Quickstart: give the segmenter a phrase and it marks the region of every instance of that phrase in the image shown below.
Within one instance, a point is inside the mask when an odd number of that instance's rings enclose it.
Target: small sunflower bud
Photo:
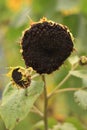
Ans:
[[[87,65],[87,57],[85,56],[81,56],[80,61],[80,65]]]
[[[25,31],[23,36],[22,39],[21,43],[22,53],[23,58],[27,67],[32,67],[36,72],[40,74],[45,73],[49,74],[58,69],[70,55],[73,50],[73,41],[72,36],[69,30],[66,26],[50,21],[44,18],[39,21],[40,22],[34,23],[32,24],[30,28]]]
[[[14,84],[15,84],[21,88],[28,88],[26,87],[30,86],[31,81],[31,77],[30,76],[26,70],[27,69],[25,69],[21,67],[15,67],[14,69],[13,67],[11,71],[10,71],[8,75],[10,74],[11,79],[13,83]]]

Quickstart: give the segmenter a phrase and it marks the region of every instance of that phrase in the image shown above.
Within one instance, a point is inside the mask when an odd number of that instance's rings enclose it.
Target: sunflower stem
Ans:
[[[36,74],[32,76],[31,75],[31,79],[33,79],[40,76],[40,74]]]
[[[66,76],[56,87],[57,88],[53,88],[55,89],[48,95],[48,99],[52,97],[54,94],[55,96],[56,91],[58,91],[61,86],[68,80],[71,75],[70,71],[74,70],[78,67],[79,63],[79,60],[78,62],[74,64],[69,72]]]
[[[42,79],[44,83],[44,130],[48,130],[48,125],[47,114],[47,110],[48,102],[47,95],[46,82],[45,75],[42,75]]]
[[[32,110],[30,111],[36,113],[42,117],[44,116],[42,112],[34,105]]]

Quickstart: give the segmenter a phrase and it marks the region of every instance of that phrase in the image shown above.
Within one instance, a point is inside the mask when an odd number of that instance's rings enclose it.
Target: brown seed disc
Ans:
[[[58,24],[59,23],[54,23],[50,21],[42,21],[44,22],[39,22],[35,24],[33,24],[30,28],[25,31],[21,42],[23,59],[25,60],[25,63],[27,67],[31,67],[39,73],[42,74],[42,73],[46,73],[48,74],[58,69],[70,55],[73,49],[73,43],[69,30],[66,26]]]

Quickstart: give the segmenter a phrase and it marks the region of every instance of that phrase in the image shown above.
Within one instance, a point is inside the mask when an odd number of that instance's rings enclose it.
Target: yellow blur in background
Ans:
[[[28,6],[31,4],[32,0],[7,0],[6,3],[7,6],[10,10],[15,11],[19,11],[22,7],[27,5]]]

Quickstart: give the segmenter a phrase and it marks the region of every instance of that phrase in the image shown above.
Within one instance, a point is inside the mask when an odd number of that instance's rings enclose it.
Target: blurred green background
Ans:
[[[4,88],[9,81],[9,80],[6,76],[7,71],[8,73],[8,67],[12,66],[25,66],[21,56],[20,49],[20,42],[23,30],[29,27],[32,18],[32,21],[38,21],[44,16],[51,20],[68,26],[73,35],[75,39],[74,45],[76,49],[76,52],[73,52],[73,56],[78,55],[76,56],[87,55],[87,0],[0,0],[0,97],[2,96],[2,92]],[[82,110],[74,101],[73,95],[73,91],[72,93],[66,92],[68,93],[63,93],[56,96],[49,101],[48,111],[50,116],[49,121],[49,126],[52,127],[52,125],[59,121],[62,122],[66,121],[71,122],[77,127],[77,130],[87,130],[87,111]],[[64,66],[63,66],[57,71],[52,74],[47,76],[47,79],[48,93],[64,78],[70,69],[70,65],[68,61],[67,61]],[[27,118],[18,125],[14,130],[30,130],[33,124],[34,124],[41,119],[37,114],[30,113]],[[87,82],[81,79],[71,76],[69,79],[62,87],[82,87],[83,85],[87,86]],[[42,104],[43,97],[39,100],[38,98],[38,104],[37,104],[42,111],[43,109],[43,102]],[[5,126],[2,120],[0,118],[0,130],[6,130]],[[53,117],[54,119],[51,118]],[[42,129],[41,127],[40,130]]]

